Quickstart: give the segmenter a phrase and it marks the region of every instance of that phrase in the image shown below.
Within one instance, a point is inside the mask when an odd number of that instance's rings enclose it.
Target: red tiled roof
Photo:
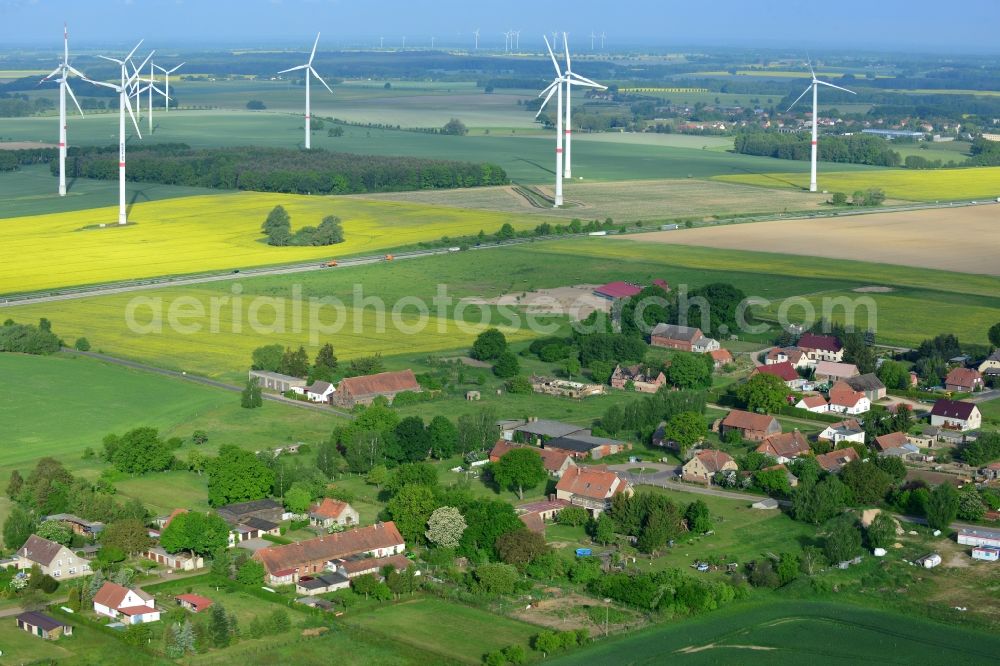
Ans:
[[[823,469],[829,472],[836,471],[853,460],[860,459],[856,450],[852,448],[844,448],[835,450],[825,454],[817,455],[816,460]]]
[[[800,338],[798,342],[798,347],[806,349],[811,349],[831,352],[835,353],[841,350],[842,346],[838,338],[834,336],[813,334],[814,333],[805,333]]]
[[[147,601],[153,599],[149,595],[138,589],[130,589],[109,581],[104,584],[93,597],[94,603],[100,604],[108,607],[120,610],[119,606],[131,590],[141,598]]]
[[[720,349],[708,352],[712,359],[717,362],[725,363],[733,360],[732,354],[726,349]]]
[[[976,405],[968,402],[943,399],[939,399],[935,404],[931,412],[933,416],[939,416],[945,418],[968,420],[976,409]]]
[[[392,566],[398,571],[405,571],[411,564],[410,560],[404,555],[395,555],[379,558],[368,558],[349,560],[342,562],[341,565],[347,573],[349,577],[353,574],[358,574],[370,571],[379,571],[386,566]]]
[[[725,418],[722,423],[723,426],[743,430],[767,431],[775,420],[772,416],[764,414],[759,414],[733,409]]]
[[[888,434],[882,435],[875,438],[875,446],[881,451],[885,451],[889,449],[902,447],[908,441],[905,433],[901,432],[894,432]]]
[[[718,450],[711,449],[698,452],[696,456],[710,473],[722,471],[726,464],[734,462],[733,458],[729,454]]]
[[[347,391],[355,398],[363,396],[387,394],[393,394],[405,391],[419,391],[420,387],[412,370],[408,369],[403,371],[389,372],[341,379],[339,391]]]
[[[826,405],[827,403],[826,399],[821,395],[812,395],[808,396],[804,396],[801,400],[806,406],[806,408],[813,408]]]
[[[793,458],[808,453],[810,448],[806,439],[797,429],[791,432],[776,434],[765,439],[756,449],[759,452],[776,457]]]
[[[348,503],[338,500],[330,498],[324,498],[322,502],[310,510],[310,512],[324,518],[331,518],[335,519],[339,518],[344,511],[349,507]]]
[[[617,495],[626,485],[615,472],[597,470],[581,467],[572,467],[567,470],[555,487],[559,490],[592,499],[603,500],[611,496],[613,487]],[[616,479],[619,483],[615,489]]]
[[[545,449],[529,446],[520,445],[500,439],[495,444],[489,455],[490,462],[496,462],[504,455],[512,450],[520,448],[526,448],[537,453],[542,457],[543,465],[547,471],[554,473],[558,472],[565,463],[567,458],[571,458],[570,454],[558,449]]]
[[[164,523],[163,528],[164,529],[169,526],[173,519],[182,514],[190,512],[185,508],[177,508],[172,511]]]
[[[945,385],[953,385],[965,388],[973,388],[978,384],[982,382],[982,376],[977,370],[973,369],[957,367],[951,370],[948,374],[945,380]]]
[[[659,287],[665,291],[669,292],[671,289],[668,283],[664,280],[660,278],[652,280],[652,285]]]
[[[152,613],[158,613],[159,611],[153,607],[142,605],[144,606],[134,606],[117,608],[118,611],[128,616],[141,615]]]
[[[613,298],[624,298],[634,296],[641,292],[641,287],[634,284],[622,281],[616,281],[597,287],[594,291],[598,294]]]
[[[290,544],[267,547],[257,551],[253,557],[263,563],[268,572],[275,576],[282,570],[294,569],[305,564],[325,560],[337,560],[372,551],[404,545],[404,540],[393,522],[389,521],[371,526],[327,535]]]
[[[784,362],[756,367],[754,373],[767,374],[778,376],[783,382],[793,381],[800,378],[798,374],[790,362],[786,361]]]
[[[864,393],[856,391],[845,382],[839,380],[829,391],[830,404],[835,405],[849,407],[854,407],[861,400],[866,397]]]
[[[198,611],[208,608],[213,604],[212,600],[196,594],[185,593],[176,596],[175,599],[179,601],[183,601],[193,606]]]
[[[519,515],[519,518],[527,529],[533,532],[544,535],[545,531],[545,526],[544,521],[540,513],[533,512]]]

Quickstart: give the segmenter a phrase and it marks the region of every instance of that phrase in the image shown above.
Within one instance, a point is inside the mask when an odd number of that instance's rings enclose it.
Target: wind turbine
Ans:
[[[166,98],[165,113],[169,111],[169,76],[185,64],[184,62],[168,70],[158,65],[154,66],[165,74],[165,92],[163,93]]]
[[[603,90],[607,88],[591,80],[572,72],[567,33],[562,34],[566,60],[566,68],[564,73],[566,88],[565,127],[565,164],[564,177],[569,180],[572,176],[571,161],[571,87],[575,86]]]
[[[817,168],[818,146],[818,87],[822,85],[852,94],[856,94],[855,92],[818,79],[810,63],[809,67],[812,78],[812,80],[806,89],[788,108],[788,112],[807,94],[812,90],[811,167],[810,185],[809,192],[817,192]]]
[[[556,129],[556,178],[554,207],[559,207],[563,205],[563,132],[562,124],[563,104],[562,88],[567,79],[563,74],[559,66],[547,37],[543,35],[544,40],[557,75],[545,90],[540,93],[539,97],[545,96],[536,116],[538,118],[554,94],[557,98]]]
[[[304,148],[307,150],[311,149],[310,76],[315,76],[332,95],[333,91],[314,69],[312,65],[321,33],[317,33],[317,35],[308,63],[277,72],[280,74],[300,70],[305,70],[305,97],[306,101],[305,112],[305,139]]]
[[[516,30],[518,31],[514,31],[515,43],[515,51],[519,52],[519,42],[520,30]]]
[[[605,42],[606,34],[603,30],[600,36],[601,44],[601,49],[604,50],[605,46]]]
[[[595,44],[595,40],[597,37],[596,33],[593,30],[590,36],[591,44],[590,50],[593,51],[594,49]]]
[[[142,43],[142,39],[136,46],[124,59],[120,60],[104,56],[97,56],[103,59],[116,63],[120,66],[120,85],[112,84],[101,81],[87,80],[95,85],[109,88],[119,93],[119,208],[118,225],[125,225],[127,221],[127,213],[125,197],[125,147],[126,143],[125,130],[125,112],[126,108],[140,139],[142,138],[130,101],[130,88],[135,82],[140,72],[151,58],[153,53],[148,56],[139,67],[134,70],[130,77],[127,73],[127,67],[131,58]]]
[[[39,84],[49,80],[58,74],[59,92],[59,120],[60,124],[59,137],[59,196],[65,196],[66,190],[65,166],[67,151],[67,128],[66,105],[66,94],[69,93],[81,116],[84,115],[80,106],[68,83],[70,72],[83,79],[87,79],[84,75],[69,64],[68,45],[68,29],[64,23],[64,57],[59,66],[51,73],[40,81]]]
[[[478,28],[473,31],[473,32],[475,40],[475,50],[478,50],[478,46],[480,33],[480,29]]]
[[[147,84],[143,88],[137,91],[137,96],[143,92],[148,92],[148,120],[149,134],[153,133],[153,91],[165,97],[165,106],[169,106],[169,99],[164,91],[159,88],[156,84],[154,72],[154,65],[151,60],[149,63],[149,79],[137,78],[137,83],[141,82]],[[137,107],[142,106],[137,100]]]

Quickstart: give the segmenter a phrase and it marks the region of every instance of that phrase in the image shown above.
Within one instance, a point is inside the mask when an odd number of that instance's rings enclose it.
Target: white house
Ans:
[[[319,403],[328,403],[336,391],[335,387],[330,383],[323,381],[315,381],[311,385],[300,388],[291,389],[295,392],[305,396],[309,401]]]
[[[975,404],[969,402],[940,399],[935,404],[931,413],[931,425],[949,429],[965,431],[978,429],[982,423],[982,414]]]
[[[871,407],[870,399],[862,392],[855,390],[845,382],[839,381],[829,390],[829,411],[851,415],[858,415],[869,411]]]
[[[94,613],[118,620],[126,624],[137,624],[160,621],[160,611],[155,608],[155,599],[150,595],[137,588],[133,589],[127,588],[112,582],[106,582],[95,595],[93,601]]]
[[[89,560],[78,556],[73,551],[58,543],[43,538],[33,534],[17,552],[15,565],[18,570],[29,569],[36,564],[43,573],[58,579],[73,578],[91,574]]]
[[[847,420],[832,424],[829,426],[818,435],[818,439],[823,440],[830,441],[835,444],[839,444],[843,442],[855,442],[865,444],[865,433],[859,422],[855,419],[847,419]]]
[[[821,395],[811,395],[809,396],[805,396],[796,403],[795,408],[804,409],[810,412],[817,413],[825,413],[830,410],[826,399]]]

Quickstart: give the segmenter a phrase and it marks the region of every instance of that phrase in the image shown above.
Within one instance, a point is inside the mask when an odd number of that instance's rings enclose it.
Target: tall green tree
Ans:
[[[222,506],[230,503],[254,500],[264,498],[274,483],[274,472],[262,463],[250,452],[232,445],[223,445],[219,450],[219,455],[209,460],[206,466],[209,479],[208,485],[209,501],[212,506]]]
[[[501,487],[517,492],[519,499],[524,500],[524,488],[531,489],[537,486],[548,478],[541,456],[533,449],[524,447],[512,449],[506,453],[495,463],[490,467],[495,482]]]
[[[503,534],[523,528],[523,524],[511,504],[498,500],[475,500],[465,510],[464,515],[467,526],[460,539],[459,554],[478,560],[483,556],[496,560],[498,556],[495,548],[497,541]]]
[[[871,548],[888,548],[895,541],[896,535],[896,521],[891,515],[883,511],[878,513],[869,525],[866,531],[866,535],[868,543]]]
[[[516,356],[511,351],[505,351],[498,356],[493,366],[493,372],[497,377],[504,378],[510,378],[516,376],[520,371],[519,363]]]
[[[707,434],[708,428],[705,419],[701,414],[694,412],[681,412],[671,417],[667,422],[664,429],[664,434],[667,439],[677,443],[682,455],[693,445],[703,440]]]
[[[186,551],[196,555],[208,555],[227,545],[230,528],[222,518],[214,514],[205,514],[198,512],[187,512],[176,515],[163,531],[160,538],[160,545],[166,550],[171,553]]]
[[[430,422],[427,429],[430,440],[432,456],[438,460],[448,458],[455,454],[458,443],[458,430],[452,421],[443,415],[436,415]]]
[[[667,371],[667,379],[674,386],[685,389],[708,388],[711,384],[711,375],[713,367],[713,362],[710,356],[706,354],[678,353],[671,357],[671,364]]]
[[[758,373],[742,384],[737,387],[736,392],[737,397],[746,407],[748,411],[764,413],[777,413],[786,403],[786,397],[789,393],[789,389],[779,377],[770,374]]]
[[[404,459],[413,462],[425,460],[429,455],[431,447],[430,435],[421,416],[409,416],[402,419],[394,429],[396,440],[399,444],[404,455]]]
[[[931,491],[926,509],[926,515],[927,523],[930,527],[944,531],[948,530],[951,523],[957,518],[959,507],[959,497],[958,492],[951,484],[941,483]]]
[[[395,523],[397,528],[406,541],[412,543],[420,543],[424,537],[425,527],[434,510],[439,506],[432,490],[426,486],[420,485],[407,485],[400,489],[392,499],[386,504],[386,511]]]
[[[6,519],[3,526],[3,541],[7,549],[14,550],[21,548],[34,531],[35,527],[35,523],[31,516],[23,509],[19,506],[15,505]]]
[[[279,344],[273,344],[255,348],[252,353],[252,369],[273,372],[279,372],[281,368],[281,363],[284,352],[284,348]]]
[[[457,508],[449,506],[442,506],[432,512],[427,522],[427,528],[425,536],[429,542],[440,548],[454,549],[459,546],[462,535],[467,527],[465,519]]]
[[[829,561],[835,563],[852,559],[861,552],[862,540],[860,529],[855,519],[850,516],[844,516],[833,524],[824,542],[824,552]]]
[[[257,379],[253,378],[247,380],[244,388],[241,393],[241,407],[251,409],[260,408],[263,404],[262,390]]]
[[[484,361],[494,360],[507,350],[507,341],[503,333],[495,328],[489,328],[478,335],[472,347],[471,356],[476,359]]]
[[[125,518],[108,523],[100,535],[100,541],[103,546],[111,546],[119,548],[124,553],[130,556],[144,551],[150,547],[151,541],[143,521],[137,518]]]
[[[165,441],[160,438],[157,429],[149,427],[140,427],[127,432],[118,439],[111,461],[117,470],[127,474],[142,474],[153,471],[162,471],[168,469],[173,461],[172,449]]]

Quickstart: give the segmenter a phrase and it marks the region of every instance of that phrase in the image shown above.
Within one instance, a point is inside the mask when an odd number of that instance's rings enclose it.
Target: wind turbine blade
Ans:
[[[310,65],[309,70],[313,76],[317,78],[330,93],[333,94],[333,91],[317,72]]]
[[[148,63],[155,51],[152,51],[141,64],[136,69],[132,76],[128,79],[126,83],[129,84],[139,78],[140,71],[144,69],[146,64]]]
[[[294,71],[299,70],[306,69],[310,67],[309,65],[299,65],[301,66],[296,66],[288,69],[277,72],[278,74],[291,72]]]
[[[557,84],[553,84],[548,94],[545,98],[536,114],[535,118],[537,119],[541,114],[547,104],[558,89],[558,82],[555,83]]]
[[[543,34],[543,41],[544,39],[549,54],[557,75],[557,77],[561,77],[562,73],[559,67],[551,47],[546,36]]]
[[[572,78],[577,80],[571,82],[577,85],[583,84],[604,90],[608,88],[587,78],[574,73],[572,73]]]
[[[133,49],[124,59],[125,61],[130,60],[135,53],[139,48],[140,47],[144,40],[140,40],[139,42]]]
[[[113,62],[119,65],[123,65],[124,61],[102,55],[98,55],[97,57],[108,61]]]
[[[168,74],[172,73],[176,71],[186,63],[182,62],[182,63],[178,65],[166,72]]]
[[[567,33],[563,32],[563,43],[565,52],[566,62],[566,70],[568,73],[571,69],[571,65],[570,54],[569,50],[568,45]]]
[[[74,103],[79,112],[81,116],[85,116],[72,90],[67,81],[65,84],[66,90]]]
[[[85,75],[81,72],[70,65],[67,65],[68,70],[75,75],[81,78],[85,78]]]
[[[839,86],[817,79],[815,83],[822,85],[853,94],[857,94],[855,92]]]
[[[810,84],[802,94],[790,105],[786,111],[790,111],[806,94],[810,92],[813,84]]]
[[[312,50],[308,63],[310,66],[314,59],[320,36],[320,34],[318,31]]]
[[[811,60],[810,60],[808,61],[807,62],[808,66],[813,79],[817,79],[816,78],[815,72],[811,64]]]
[[[537,97],[542,97],[546,95],[549,91],[554,89],[561,81],[561,79],[557,78],[544,89],[539,93]]]
[[[42,83],[47,81],[57,74],[61,73],[62,67],[61,65],[54,70],[49,74],[40,80],[38,84],[39,85]]]
[[[84,78],[84,80],[94,85],[108,88],[119,92],[122,88],[118,85],[111,84],[106,82],[93,80]]]
[[[131,104],[129,96],[125,94],[124,98],[127,110],[132,120],[133,124],[140,139],[142,138],[141,132],[137,123]]]

